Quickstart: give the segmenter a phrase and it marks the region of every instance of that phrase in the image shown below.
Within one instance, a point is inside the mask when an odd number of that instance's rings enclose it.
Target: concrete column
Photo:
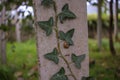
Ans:
[[[67,20],[62,24],[58,20],[58,29],[63,31],[66,32],[74,27],[75,31],[73,35],[72,39],[74,43],[74,45],[69,47],[70,48],[66,49],[63,46],[64,41],[60,40],[60,45],[61,51],[64,56],[68,62],[72,71],[74,75],[75,73],[76,80],[81,80],[81,77],[86,76],[86,77],[89,76],[89,68],[88,45],[88,32],[87,21],[87,17],[86,0],[54,0],[56,1],[57,9],[57,13],[60,13],[63,6],[64,5],[67,3],[69,4],[69,9],[73,12],[74,12],[77,17],[75,18],[77,19]],[[47,52],[48,53],[52,52],[55,47],[57,47],[56,33],[55,33],[54,29],[53,32],[50,36],[47,37],[44,30],[43,30],[37,25],[34,27],[36,28],[37,46],[38,55],[39,67],[40,79],[38,80],[50,80],[50,79],[55,73],[59,71],[61,67],[64,67],[66,72],[65,74],[68,76],[68,80],[75,80],[72,76],[68,75],[71,74],[70,71],[67,66],[65,62],[62,58],[59,57],[59,64],[56,64],[53,62],[44,58],[44,56]],[[46,21],[51,17],[53,16],[54,18],[55,14],[53,8],[46,8],[40,5],[42,0],[34,0],[33,2],[34,6],[35,18],[35,22],[40,21]],[[74,64],[75,63],[71,63],[71,54],[74,53],[78,56],[79,55],[86,54],[85,59],[81,64],[81,68],[79,69],[76,68]]]

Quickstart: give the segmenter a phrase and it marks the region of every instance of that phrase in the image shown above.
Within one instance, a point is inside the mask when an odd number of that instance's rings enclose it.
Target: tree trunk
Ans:
[[[81,79],[83,76],[88,77],[89,75],[89,67],[88,46],[88,36],[87,19],[86,0],[55,0],[54,2],[54,6],[49,8],[47,8],[41,5],[41,1],[44,1],[42,0],[33,0],[34,10],[35,20],[36,38],[37,42],[37,46],[39,69],[39,80],[50,80],[50,79],[53,75],[58,77],[58,76],[61,77],[58,73],[58,75],[54,75],[56,73],[62,68],[60,67],[64,67],[65,71],[65,75],[67,75],[68,79],[62,79],[65,80],[81,80]],[[71,29],[73,29],[73,27],[75,31],[72,38],[74,45],[71,46],[67,49],[66,50],[63,46],[64,41],[58,39],[58,32],[61,30],[65,32],[66,32]],[[66,20],[62,25],[58,19],[57,13],[58,14],[63,10],[61,10],[64,4],[68,3],[70,11],[74,12],[78,18],[70,20]],[[39,27],[40,26],[36,23],[39,21],[47,21],[52,15],[55,19],[54,20],[54,29],[51,35],[50,36],[46,36],[45,31]],[[57,48],[59,55],[59,63],[57,64],[45,58],[44,56],[46,53],[50,53],[55,47]],[[85,59],[83,61],[81,65],[81,68],[79,69],[76,68],[74,63],[70,64],[72,60],[71,59],[71,54],[73,53],[78,56],[81,55],[85,55]],[[64,9],[68,9],[68,7],[64,7]],[[64,70],[62,70],[62,75],[64,72]],[[68,44],[67,46],[69,46]]]
[[[20,23],[18,12],[16,10],[16,14],[12,22],[15,26],[16,37],[16,41],[19,42],[21,42],[21,29],[20,31],[21,25],[20,26],[21,21]]]
[[[114,11],[114,40],[117,40],[118,38],[118,33],[117,35],[118,31],[117,32],[118,28],[118,0],[115,0]]]
[[[4,31],[0,30],[0,59],[2,60],[0,60],[2,64],[6,64],[6,36],[5,38],[6,35]],[[0,24],[4,24],[5,16],[5,7],[3,7],[3,9],[1,13],[0,22]]]
[[[1,55],[0,53],[1,57],[1,62],[2,64],[6,64],[6,58],[7,60],[6,55],[6,45],[5,32],[4,31],[0,31],[0,44],[1,46],[0,47],[1,51],[0,49],[1,53],[0,51]]]
[[[16,24],[15,22],[16,28],[16,38],[17,42],[21,42],[21,32],[20,27],[21,29],[20,22],[19,20]]]
[[[109,44],[111,45],[109,45],[111,53],[113,56],[117,54],[116,53],[114,46],[112,34],[113,32],[113,0],[111,0],[110,3],[110,16],[109,20],[110,18],[109,29]]]
[[[101,11],[102,4],[102,0],[98,0],[98,13],[97,26],[97,34],[98,42],[98,46],[99,52],[101,50],[102,40],[102,36],[100,35],[102,35],[101,31],[102,33],[102,17],[101,19],[102,13],[102,9]]]

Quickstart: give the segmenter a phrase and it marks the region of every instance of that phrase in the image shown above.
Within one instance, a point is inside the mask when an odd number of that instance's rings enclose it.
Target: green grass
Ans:
[[[9,43],[8,42],[7,48],[7,52],[8,64],[11,64],[16,65],[20,67],[24,66],[23,65],[23,64],[27,66],[33,66],[33,64],[36,64],[37,58],[36,48],[35,41],[33,40],[29,40],[29,41],[21,43],[11,43],[13,44]]]
[[[26,42],[20,43],[15,43],[17,42],[13,43],[8,43],[7,46],[7,59],[8,63],[7,61],[8,65],[9,65],[16,68],[16,72],[23,72],[24,73],[23,76],[24,78],[28,78],[28,76],[27,76],[32,68],[33,67],[37,64],[37,58],[36,47],[35,40],[31,39],[33,40],[30,40]],[[37,78],[35,79],[35,77],[33,80],[39,80]]]
[[[97,42],[98,41],[90,39],[89,42],[90,57],[90,59],[96,60],[95,61],[95,65],[91,67],[90,68],[90,75],[96,78],[97,80],[120,80],[120,78],[118,79],[116,79],[115,75],[116,71],[116,69],[120,68],[120,52],[119,54],[120,50],[120,42],[116,42],[115,44],[115,48],[117,53],[117,56],[112,56],[109,50],[109,41],[107,39],[103,39],[102,42],[102,50],[103,51],[99,52],[98,53]]]
[[[103,39],[102,42],[102,51],[100,52],[98,52],[97,43],[97,41],[92,39],[89,39],[89,45],[90,59],[96,60],[94,61],[96,62],[94,66],[90,67],[90,76],[92,76],[96,78],[96,80],[116,80],[114,76],[116,71],[116,69],[120,67],[120,42],[116,42],[115,45],[116,50],[117,52],[117,56],[113,57],[110,53],[109,48],[109,44],[108,39]],[[19,43],[16,42],[12,43],[8,43],[7,46],[7,55],[8,67],[5,68],[8,68],[8,72],[9,71],[13,74],[15,74],[15,72],[23,72],[23,76],[25,79],[26,80],[38,80],[38,79],[36,75],[32,76],[28,76],[29,71],[30,73],[31,68],[33,68],[37,63],[37,56],[35,40],[33,39],[25,42]],[[0,68],[2,68],[1,66]],[[120,80],[119,78],[118,80],[119,80]],[[13,69],[15,70],[12,70]]]

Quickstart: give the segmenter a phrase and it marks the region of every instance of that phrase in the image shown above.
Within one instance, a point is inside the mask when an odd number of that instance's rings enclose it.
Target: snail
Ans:
[[[65,41],[64,40],[63,47],[67,49],[68,49],[70,45]]]

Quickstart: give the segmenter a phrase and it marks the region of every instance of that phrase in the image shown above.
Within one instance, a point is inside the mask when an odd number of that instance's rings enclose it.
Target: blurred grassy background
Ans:
[[[25,80],[38,80],[37,75],[38,77],[37,73],[37,69],[35,69],[37,64],[37,57],[36,48],[36,44],[34,39],[32,39],[21,43],[13,42],[15,43],[8,43],[7,46],[7,57],[8,63],[7,67],[2,67],[0,65],[0,69],[2,69],[3,71],[4,72],[6,71],[5,75],[6,74],[10,75],[8,74],[12,73],[13,76],[15,76],[15,74],[20,73],[23,75],[21,76],[25,78]],[[115,48],[117,52],[117,56],[115,56],[113,57],[110,53],[109,48],[109,44],[108,39],[105,39],[105,37],[102,41],[102,51],[100,52],[98,52],[97,43],[98,42],[94,39],[89,39],[89,46],[90,60],[94,60],[95,63],[90,66],[90,76],[92,76],[96,78],[96,80],[116,80],[120,80],[118,77],[118,79],[115,77],[116,73],[116,70],[120,68],[120,44],[119,42],[115,42]],[[4,71],[3,68],[4,68],[6,69]],[[30,71],[34,70],[33,71],[33,72]]]

